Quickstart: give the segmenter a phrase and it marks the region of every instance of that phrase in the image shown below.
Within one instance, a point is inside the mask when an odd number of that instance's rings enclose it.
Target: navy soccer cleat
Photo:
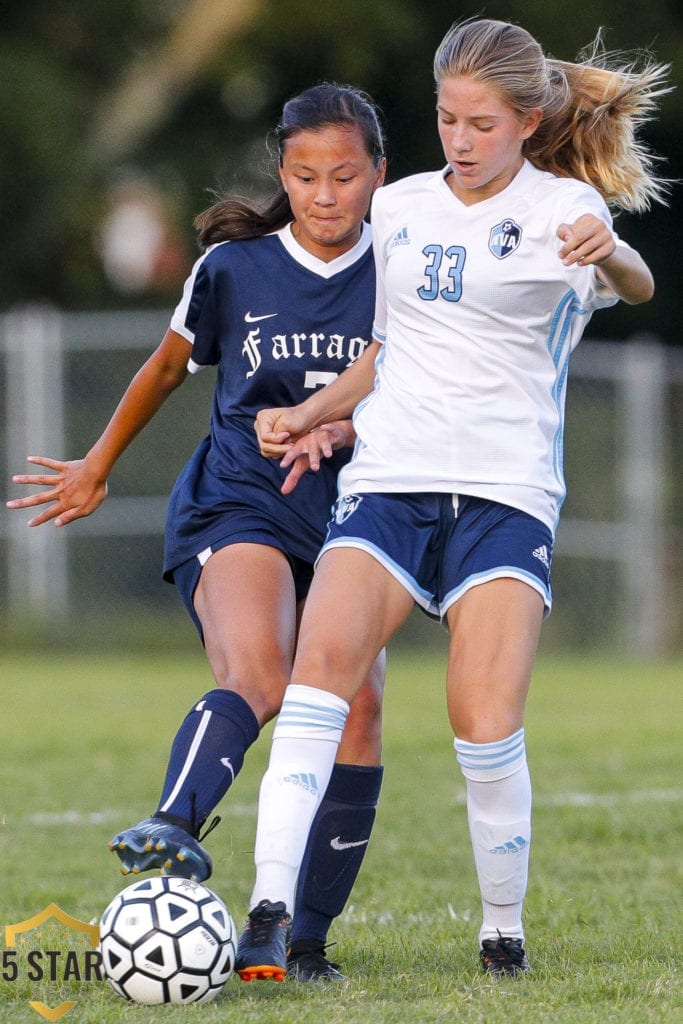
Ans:
[[[325,954],[326,947],[321,944],[302,949],[297,944],[287,952],[287,977],[299,982],[334,982],[345,981],[347,977],[339,970],[339,965],[328,960]]]
[[[522,939],[506,937],[499,934],[499,938],[483,940],[480,952],[480,958],[483,969],[494,977],[515,976],[526,973],[530,970],[530,965],[525,952]]]
[[[291,919],[284,902],[271,902],[263,900],[249,913],[247,923],[238,943],[235,960],[235,971],[243,981],[266,980],[283,981],[287,973],[287,945],[291,923]]]
[[[137,873],[158,868],[162,874],[184,877],[200,883],[209,878],[212,872],[212,860],[197,839],[184,829],[161,818],[152,816],[117,834],[108,845],[109,850],[117,854],[121,863],[121,874]]]

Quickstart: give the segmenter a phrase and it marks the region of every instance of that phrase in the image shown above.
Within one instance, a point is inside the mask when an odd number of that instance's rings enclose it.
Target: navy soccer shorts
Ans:
[[[550,612],[552,602],[550,575],[553,537],[547,526],[523,511],[492,501],[471,496],[436,493],[370,493],[345,495],[336,502],[321,553],[335,547],[355,547],[372,555],[409,591],[417,605],[433,618],[443,618],[449,607],[474,586],[499,578],[519,579],[538,591],[543,598],[546,617]]]
[[[239,543],[261,544],[279,549],[285,554],[290,564],[294,581],[297,604],[307,596],[313,574],[313,564],[287,553],[281,538],[274,532],[263,526],[238,530],[214,543],[199,555],[188,560],[173,569],[170,575],[203,643],[204,639],[202,626],[194,606],[194,595],[202,569],[211,554],[229,545]]]

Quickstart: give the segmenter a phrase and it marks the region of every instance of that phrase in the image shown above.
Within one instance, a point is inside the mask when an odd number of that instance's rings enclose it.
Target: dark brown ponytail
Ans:
[[[357,126],[361,131],[367,152],[377,167],[384,156],[384,139],[377,112],[373,103],[366,94],[352,87],[333,83],[324,83],[306,90],[288,101],[284,106],[281,120],[275,130],[280,165],[287,140],[301,131],[319,131],[328,126]],[[280,229],[293,219],[288,197],[280,186],[274,197],[263,209],[259,209],[244,198],[233,196],[220,200],[198,215],[194,221],[200,244],[204,248],[219,242],[254,239]]]

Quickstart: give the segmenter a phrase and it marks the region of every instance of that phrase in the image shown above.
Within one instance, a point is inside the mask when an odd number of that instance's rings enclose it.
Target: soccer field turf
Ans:
[[[534,786],[534,839],[525,919],[531,976],[495,983],[481,972],[477,960],[478,897],[466,825],[463,781],[456,764],[445,710],[443,654],[396,652],[390,658],[385,709],[385,779],[374,835],[350,904],[332,930],[333,956],[351,979],[338,987],[229,981],[215,1002],[192,1007],[135,1007],[119,999],[106,983],[31,981],[21,960],[17,979],[11,980],[6,948],[0,977],[0,1023],[19,1024],[44,1020],[30,1000],[53,1008],[67,1000],[77,1003],[62,1019],[69,1024],[101,1024],[200,1021],[204,1024],[382,1024],[447,1021],[488,1024],[672,1022],[681,1020],[680,957],[681,889],[681,661],[642,664],[595,659],[541,657],[536,670],[527,715],[527,748]],[[3,697],[0,730],[2,761],[0,852],[3,867],[0,926],[24,921],[52,903],[81,921],[91,922],[126,883],[105,844],[118,829],[149,814],[156,805],[171,737],[190,703],[213,685],[202,654],[194,656],[27,655],[0,658]],[[241,931],[253,879],[252,856],[257,788],[268,754],[270,728],[247,756],[242,774],[220,808],[223,821],[206,843],[215,861],[210,887],[223,897]]]

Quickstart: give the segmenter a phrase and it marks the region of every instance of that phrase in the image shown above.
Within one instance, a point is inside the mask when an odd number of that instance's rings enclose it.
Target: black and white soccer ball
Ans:
[[[226,906],[216,894],[199,883],[174,876],[157,876],[137,881],[120,892],[109,904],[102,915],[100,926],[100,947],[103,971],[112,988],[121,996],[133,1002],[147,1004],[204,1002],[214,998],[232,974],[235,960],[236,935],[234,923]]]

